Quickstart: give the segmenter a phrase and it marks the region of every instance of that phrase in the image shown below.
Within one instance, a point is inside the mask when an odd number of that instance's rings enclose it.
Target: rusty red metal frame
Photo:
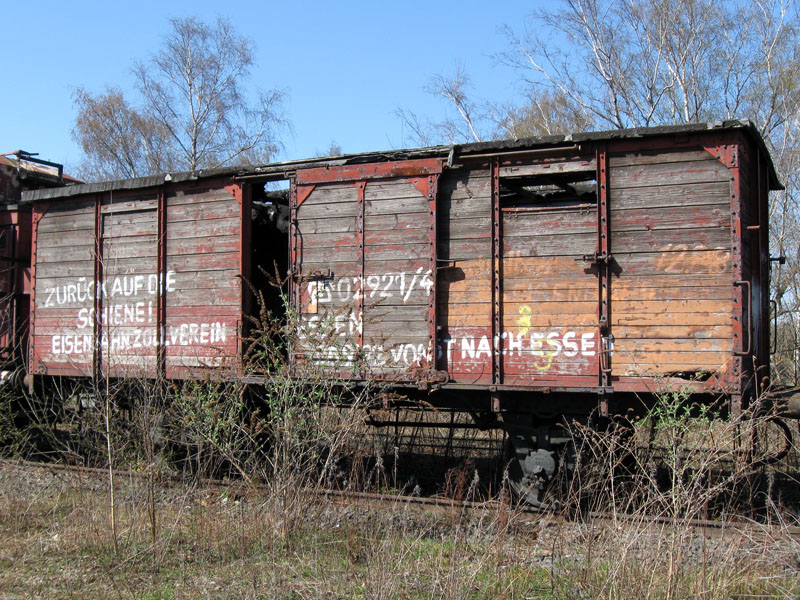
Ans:
[[[296,185],[295,188],[296,205],[299,207],[308,197],[314,190],[316,186],[314,185]]]
[[[331,167],[313,168],[297,171],[295,178],[297,185],[304,185],[334,182],[341,182],[398,177],[408,178],[419,177],[426,175],[435,175],[441,173],[443,160],[439,158],[427,159],[348,165],[337,167]]]
[[[358,203],[356,231],[357,251],[358,279],[357,302],[357,309],[358,323],[356,343],[359,349],[363,348],[364,330],[365,325],[364,320],[364,296],[365,262],[364,230],[365,214],[365,197],[366,181],[361,180],[356,183]],[[358,376],[361,376],[361,367],[357,364]]]
[[[300,320],[302,311],[301,301],[302,295],[302,240],[298,225],[298,220],[297,216],[299,187],[293,178],[290,182],[289,223],[289,249],[290,253],[289,280],[289,295],[291,306],[295,307],[296,313],[293,317]],[[303,354],[297,352],[295,348],[290,347],[291,369],[294,370],[294,359],[301,360],[305,358]],[[310,186],[305,197],[312,192],[314,186]]]
[[[613,258],[611,254],[609,220],[610,216],[609,205],[609,182],[608,153],[606,145],[602,144],[596,149],[597,187],[597,248],[595,259],[597,267],[599,303],[598,311],[598,385],[602,388],[611,388],[611,378],[612,370],[608,342],[610,338],[611,310],[610,302],[611,264]],[[609,413],[608,398],[602,395],[600,403],[600,412],[604,417]]]
[[[241,277],[240,290],[242,315],[251,315],[251,297],[249,284],[251,276],[251,263],[252,213],[252,191],[250,186],[240,182],[236,182],[226,186],[225,190],[236,200],[239,208],[239,221],[240,225],[239,238],[239,273]],[[243,317],[237,320],[236,354],[239,358],[243,358],[244,340],[247,334],[247,321]]]
[[[156,365],[158,376],[166,377],[166,350],[164,342],[164,335],[166,324],[166,293],[164,282],[167,269],[167,217],[166,195],[163,186],[158,190],[157,199],[157,299],[156,338],[157,342],[156,349]]]
[[[502,215],[500,203],[500,193],[499,160],[495,158],[490,162],[491,176],[492,220],[492,356],[492,385],[501,385],[503,381],[502,362],[502,353],[499,348],[502,326]]]
[[[296,245],[297,227],[297,186],[294,180],[290,181],[289,194],[289,253],[290,275],[296,275],[294,270],[297,260],[297,249]],[[290,277],[290,297],[294,300],[295,290],[295,286],[291,283],[295,277]]]
[[[289,242],[290,264],[289,291],[292,305],[300,309],[300,284],[299,279],[301,267],[301,263],[299,245],[299,233],[297,224],[298,188],[296,183],[293,179],[290,183],[289,222]]]
[[[745,279],[742,256],[742,236],[743,232],[741,207],[742,191],[738,157],[737,146],[730,144],[724,144],[717,148],[717,156],[730,170],[731,234],[733,318],[734,355],[732,359],[733,365],[732,374],[733,393],[731,397],[731,412],[735,415],[739,415],[744,407],[742,403],[744,367],[743,355],[745,354],[745,327],[744,323],[745,287],[749,291],[750,285],[744,286],[740,283]],[[751,306],[752,298],[747,298],[747,304]],[[748,338],[752,333],[751,331],[746,333]]]
[[[438,255],[437,251],[438,237],[437,217],[438,175],[430,175],[427,179],[427,197],[429,205],[429,233],[431,278],[433,282],[430,292],[427,318],[429,334],[429,350],[431,359],[428,368],[437,370],[437,303],[438,272],[437,263]]]
[[[93,378],[98,381],[102,375],[102,358],[102,293],[100,293],[103,277],[103,267],[102,263],[103,253],[103,245],[102,194],[97,194],[95,198],[95,241],[93,301],[94,310],[93,329],[93,351],[92,362]]]
[[[30,356],[28,358],[31,365],[31,373],[34,375],[38,373],[40,362],[36,353],[37,349],[33,342],[35,334],[36,280],[36,262],[38,238],[38,224],[47,208],[47,205],[42,205],[36,204],[33,209],[32,214],[31,249],[31,257],[30,276],[31,280],[29,322],[29,342],[31,346]],[[29,385],[29,391],[33,392],[33,378],[32,376]]]

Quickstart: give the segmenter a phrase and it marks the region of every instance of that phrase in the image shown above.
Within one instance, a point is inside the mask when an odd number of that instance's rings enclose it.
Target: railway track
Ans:
[[[462,514],[483,510],[499,510],[509,507],[525,524],[538,525],[545,518],[549,524],[568,523],[576,521],[556,512],[520,504],[512,506],[502,500],[466,501],[432,495],[424,496],[323,489],[307,489],[310,493],[340,504],[352,504],[391,508],[405,507],[418,507],[427,511],[437,511]],[[764,523],[742,517],[723,520],[673,518],[661,515],[650,515],[589,511],[581,514],[581,520],[601,524],[665,525],[699,530],[708,535],[720,535],[732,531],[753,535],[769,535],[771,529],[779,529],[784,534],[800,540],[800,526],[796,525]],[[0,465],[12,467],[83,474],[99,477],[108,477],[109,469],[24,460],[2,459]],[[238,487],[267,491],[267,486],[238,480],[198,479],[175,475],[169,475],[158,480],[179,484],[189,484],[227,490]],[[115,478],[146,478],[147,473],[114,469]]]

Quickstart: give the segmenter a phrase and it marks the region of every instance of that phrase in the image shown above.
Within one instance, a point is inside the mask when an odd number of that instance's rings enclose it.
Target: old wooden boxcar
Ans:
[[[516,142],[477,144],[418,152],[417,156],[296,170],[293,180],[290,241],[295,305],[303,317],[303,334],[308,341],[296,358],[323,361],[354,377],[378,377],[452,390],[510,391],[589,392],[602,397],[621,392],[646,392],[669,385],[700,392],[726,393],[739,405],[756,369],[769,373],[769,268],[767,194],[779,186],[769,157],[756,130],[749,123],[731,122],[715,125],[694,125],[585,134]],[[525,401],[552,409],[552,399],[528,394]]]
[[[497,415],[511,434],[534,502],[543,477],[525,472],[525,457],[535,455],[532,469],[552,475],[554,451],[566,441],[556,428],[563,415],[607,414],[639,406],[648,395],[666,388],[727,399],[736,413],[768,376],[770,354],[768,192],[781,187],[758,129],[744,120],[341,156],[235,169],[220,169],[25,193],[33,208],[34,276],[30,368],[34,375],[155,375],[183,377],[239,364],[244,315],[253,310],[246,281],[257,281],[256,265],[283,264],[289,277],[291,304],[299,318],[289,359],[302,371],[312,366],[340,380],[385,382],[409,398],[416,393],[434,405],[465,409],[477,415]],[[288,202],[288,239],[275,219],[258,219],[256,214],[279,214]],[[265,183],[288,179],[289,193],[265,193]]]

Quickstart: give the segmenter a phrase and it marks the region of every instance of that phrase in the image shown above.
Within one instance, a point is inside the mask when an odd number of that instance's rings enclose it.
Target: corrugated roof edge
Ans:
[[[764,140],[753,123],[745,119],[707,123],[685,124],[653,127],[581,132],[568,135],[534,137],[515,140],[505,140],[473,143],[450,146],[435,146],[422,148],[372,152],[320,158],[288,161],[257,166],[225,167],[186,172],[168,173],[138,178],[126,179],[23,192],[22,202],[33,202],[80,195],[156,187],[166,183],[177,183],[217,177],[239,177],[255,178],[291,172],[301,168],[341,166],[351,164],[434,157],[446,157],[452,152],[459,156],[497,151],[505,151],[563,145],[569,143],[592,142],[617,139],[624,139],[706,131],[740,129],[746,131],[770,160],[770,189],[777,190],[784,189],[779,180]]]

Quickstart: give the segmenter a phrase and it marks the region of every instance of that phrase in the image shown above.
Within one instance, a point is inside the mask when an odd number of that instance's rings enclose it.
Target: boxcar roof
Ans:
[[[220,177],[256,179],[276,179],[285,178],[295,171],[308,168],[423,158],[441,157],[455,162],[470,155],[500,153],[532,149],[556,148],[565,144],[663,136],[667,135],[700,133],[708,131],[741,130],[769,157],[770,189],[784,189],[779,181],[768,150],[758,130],[751,121],[742,119],[713,122],[652,127],[583,132],[566,135],[532,137],[515,140],[506,140],[377,152],[373,152],[273,163],[257,166],[224,167],[184,172],[177,172],[134,178],[23,192],[23,202],[33,202],[88,194],[149,188],[169,183],[180,183]]]

